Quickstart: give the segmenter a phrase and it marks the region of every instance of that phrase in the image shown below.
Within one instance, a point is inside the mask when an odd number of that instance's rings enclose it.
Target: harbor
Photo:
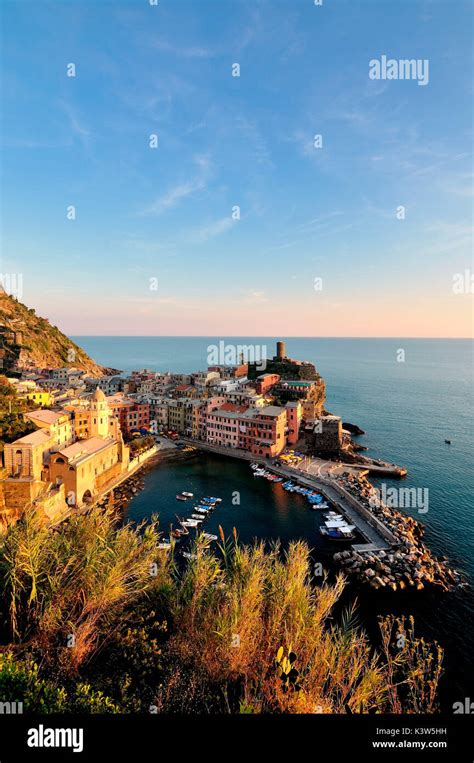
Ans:
[[[248,453],[233,452],[205,443],[192,443],[202,454],[196,461],[206,464],[209,455],[226,458],[222,463],[232,460],[244,462],[246,470],[252,475],[248,500],[251,505],[259,491],[258,484],[268,480],[272,486],[271,502],[266,511],[265,529],[262,534],[254,533],[251,537],[276,538],[295,537],[295,526],[275,536],[274,529],[279,505],[296,501],[300,512],[299,519],[304,518],[300,536],[335,567],[343,569],[348,578],[375,589],[402,591],[410,588],[419,592],[426,586],[448,590],[462,582],[459,574],[449,566],[447,559],[437,559],[422,542],[423,526],[411,517],[383,506],[375,510],[370,505],[371,486],[366,476],[350,471],[343,476],[316,477],[289,465],[250,458]],[[189,530],[199,531],[203,529],[205,520],[209,520],[211,536],[217,536],[222,524],[229,533],[229,522],[240,532],[252,518],[252,514],[245,516],[243,504],[233,502],[234,486],[231,479],[225,490],[226,496],[220,512],[205,517],[199,509],[215,508],[198,497],[197,505],[193,504],[196,491],[187,489],[193,480],[187,477],[173,496],[168,493],[167,505],[159,511],[164,533],[164,548],[170,548],[174,541],[191,540]],[[131,503],[131,517],[135,514],[138,499]],[[178,507],[183,507],[186,501],[186,517]],[[315,511],[320,504],[322,511]],[[187,545],[182,547],[188,553]]]

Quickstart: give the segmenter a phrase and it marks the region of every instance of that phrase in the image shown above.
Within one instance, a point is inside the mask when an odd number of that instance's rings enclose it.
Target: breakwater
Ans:
[[[424,526],[412,517],[378,502],[372,500],[375,490],[365,476],[349,476],[338,479],[344,489],[353,492],[362,507],[385,526],[393,535],[395,542],[390,549],[365,549],[355,546],[348,550],[336,553],[333,558],[349,576],[353,576],[377,589],[387,587],[395,591],[411,587],[421,590],[427,585],[438,586],[444,590],[448,590],[462,582],[460,574],[450,567],[447,557],[437,558],[423,542]]]

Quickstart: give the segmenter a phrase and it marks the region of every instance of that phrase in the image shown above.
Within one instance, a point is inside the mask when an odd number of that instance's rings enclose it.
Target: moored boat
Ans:
[[[214,541],[218,539],[218,537],[217,535],[205,532],[201,535],[207,540]]]
[[[355,537],[353,531],[356,527],[354,526],[345,525],[337,527],[320,527],[320,533],[324,536],[331,540],[346,541],[353,540]]]

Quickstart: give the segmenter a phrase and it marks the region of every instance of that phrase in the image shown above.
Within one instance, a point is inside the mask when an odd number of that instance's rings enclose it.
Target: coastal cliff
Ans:
[[[94,362],[85,351],[66,336],[55,326],[51,325],[47,319],[37,316],[34,309],[28,307],[7,294],[0,285],[0,367],[4,373],[35,367],[41,368],[71,366],[82,370],[95,377],[114,371],[114,369],[108,369]]]

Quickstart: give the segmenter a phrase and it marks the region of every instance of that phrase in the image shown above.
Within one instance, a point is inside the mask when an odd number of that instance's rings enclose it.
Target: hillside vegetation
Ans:
[[[37,316],[35,310],[26,306],[7,294],[0,287],[0,348],[3,352],[3,369],[8,372],[16,361],[23,367],[31,365],[39,367],[57,367],[72,366],[85,371],[92,376],[98,376],[108,371],[88,357],[86,352],[66,336],[55,326],[51,325],[47,319]],[[21,336],[19,342],[8,334],[13,331],[16,337]]]

